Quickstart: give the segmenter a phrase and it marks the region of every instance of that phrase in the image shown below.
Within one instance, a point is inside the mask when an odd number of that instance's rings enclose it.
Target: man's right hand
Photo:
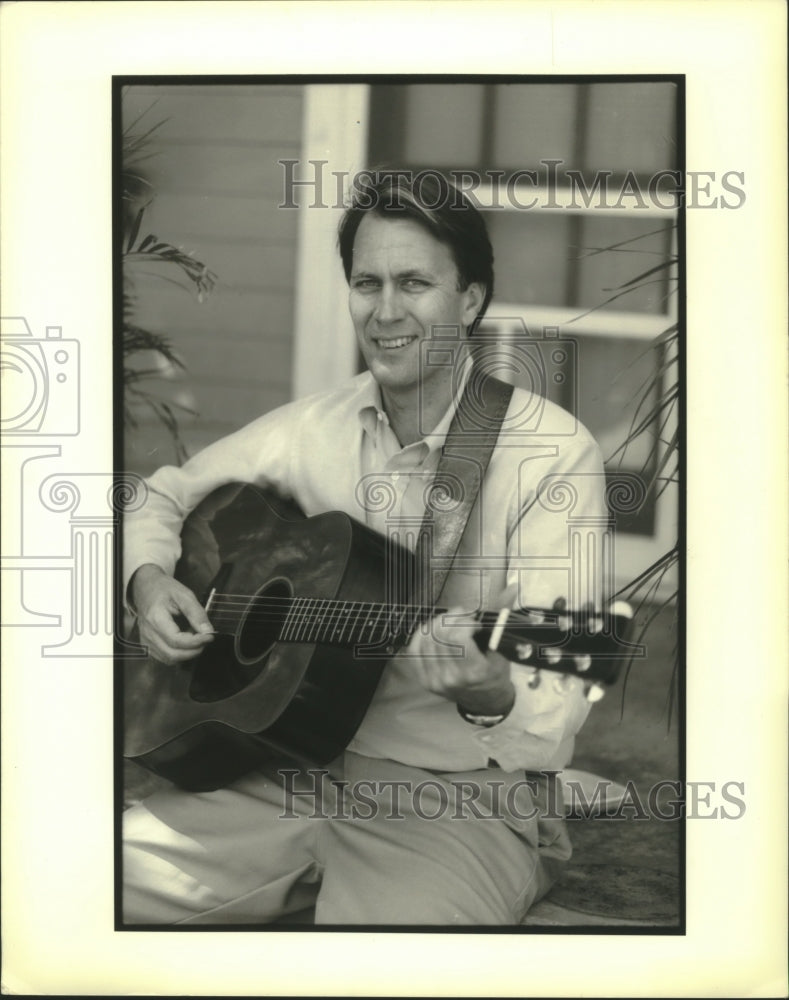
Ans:
[[[207,644],[213,640],[214,630],[203,607],[199,603],[193,592],[154,564],[142,565],[134,574],[130,584],[130,596],[132,604],[138,615],[140,642],[148,646],[149,654],[166,665],[189,660],[197,656]],[[182,631],[174,619],[179,615],[184,617],[193,631]]]

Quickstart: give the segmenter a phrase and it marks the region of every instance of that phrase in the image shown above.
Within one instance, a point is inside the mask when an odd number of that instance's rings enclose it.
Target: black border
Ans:
[[[112,193],[113,357],[113,464],[117,495],[122,495],[124,463],[122,320],[122,209],[120,196],[122,101],[122,87],[137,85],[221,86],[226,85],[302,85],[328,83],[401,84],[450,83],[494,84],[673,83],[676,87],[676,168],[682,180],[677,217],[678,283],[678,360],[679,382],[678,409],[679,452],[678,529],[678,671],[677,706],[679,782],[684,790],[687,772],[686,711],[687,524],[686,433],[687,356],[686,217],[685,189],[686,167],[686,74],[336,74],[143,75],[112,75],[111,90]],[[113,676],[113,763],[114,901],[115,931],[192,932],[385,933],[563,935],[686,936],[687,820],[684,807],[679,824],[680,918],[676,927],[651,927],[620,925],[506,925],[502,926],[386,925],[228,924],[172,925],[124,924],[122,914],[122,852],[121,831],[124,779],[123,754],[123,711],[122,632],[123,612],[121,588],[123,553],[121,518],[115,518],[115,654]]]

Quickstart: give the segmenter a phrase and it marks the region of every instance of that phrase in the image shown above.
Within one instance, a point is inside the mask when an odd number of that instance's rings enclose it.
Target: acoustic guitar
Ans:
[[[182,532],[182,553],[174,575],[200,598],[217,633],[196,659],[169,667],[143,655],[123,662],[124,755],[185,789],[206,790],[220,788],[267,759],[287,758],[321,766],[336,758],[353,737],[364,716],[388,660],[404,646],[416,629],[444,610],[391,599],[410,592],[417,568],[412,553],[343,513],[331,512],[305,518],[298,508],[255,486],[233,483],[210,494],[185,521]],[[499,651],[509,659],[535,668],[582,676],[594,693],[613,683],[632,649],[627,639],[630,608],[621,601],[600,615],[527,609],[511,613],[503,625],[498,612],[479,612],[475,642],[486,650],[494,632]]]

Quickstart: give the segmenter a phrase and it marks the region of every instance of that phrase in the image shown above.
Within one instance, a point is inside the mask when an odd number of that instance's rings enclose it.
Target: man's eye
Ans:
[[[360,290],[369,290],[377,287],[378,283],[374,279],[360,278],[353,281],[353,288]]]
[[[422,279],[416,278],[409,278],[404,281],[405,287],[410,288],[423,288],[428,286],[428,282]]]

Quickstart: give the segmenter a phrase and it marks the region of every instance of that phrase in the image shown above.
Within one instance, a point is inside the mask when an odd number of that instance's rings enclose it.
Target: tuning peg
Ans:
[[[592,660],[591,655],[587,654],[581,654],[574,656],[574,660],[577,672],[582,673],[588,670],[591,666]]]
[[[592,683],[584,686],[586,700],[591,703],[595,703],[599,701],[604,697],[605,691],[601,685],[594,683]]]
[[[610,605],[608,610],[611,615],[628,619],[632,619],[633,615],[632,609],[629,603],[619,600],[617,600]]]
[[[604,622],[602,615],[595,613],[590,615],[587,621],[588,630],[592,634],[597,634],[601,632],[603,628]]]
[[[562,658],[561,650],[554,647],[545,647],[543,651],[545,659],[549,664],[553,666],[559,663]]]
[[[539,670],[535,670],[528,682],[528,686],[532,689],[538,688],[541,683],[542,678]]]

